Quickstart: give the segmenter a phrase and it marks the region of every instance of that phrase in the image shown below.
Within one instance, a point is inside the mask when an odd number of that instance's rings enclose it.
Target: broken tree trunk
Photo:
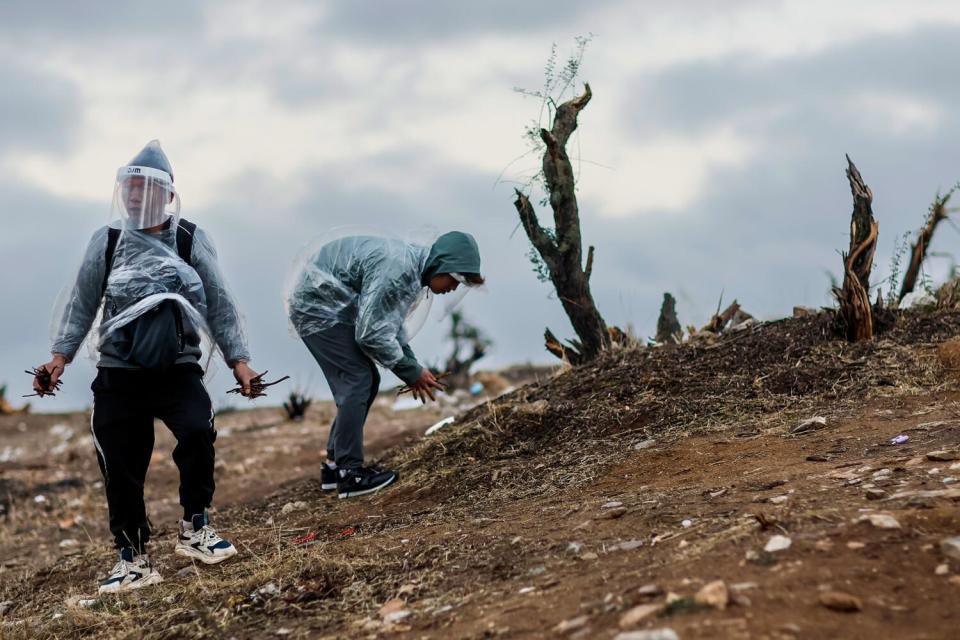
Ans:
[[[589,279],[593,264],[592,246],[586,268],[583,264],[582,240],[573,169],[565,148],[567,141],[577,126],[577,116],[593,96],[587,83],[583,94],[560,105],[557,109],[551,130],[541,129],[540,136],[545,145],[542,168],[554,220],[555,238],[540,226],[532,205],[526,195],[517,189],[515,205],[525,232],[546,266],[561,303],[579,339],[578,362],[588,361],[610,346],[610,338],[606,325],[595,304],[590,290]],[[570,361],[570,349],[562,346],[548,330],[547,347],[553,354],[565,353]]]
[[[844,278],[842,288],[833,290],[839,304],[839,313],[845,327],[845,333],[848,340],[854,342],[871,339],[873,335],[873,318],[869,295],[869,282],[878,234],[878,225],[872,214],[872,192],[864,182],[857,168],[847,155],[848,166],[846,174],[849,181],[854,202],[850,230],[850,243],[848,251],[842,254],[844,266]]]
[[[948,216],[948,211],[946,206],[952,196],[952,191],[943,196],[937,195],[931,207],[926,223],[920,232],[916,242],[911,247],[910,262],[904,278],[897,302],[902,302],[907,295],[914,290],[921,268],[937,225]]]
[[[656,342],[663,344],[680,342],[682,335],[682,329],[677,317],[676,310],[676,300],[669,292],[665,292],[657,324],[657,330],[655,338]]]
[[[715,314],[707,325],[700,330],[715,333],[721,333],[726,326],[740,311],[740,306],[735,299],[723,312]]]

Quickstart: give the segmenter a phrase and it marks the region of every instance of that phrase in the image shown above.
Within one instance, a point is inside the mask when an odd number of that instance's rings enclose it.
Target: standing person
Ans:
[[[153,140],[117,173],[113,203],[114,222],[94,232],[61,314],[57,315],[51,362],[40,366],[50,374],[49,382],[36,376],[33,387],[41,395],[52,390],[87,336],[102,305],[102,322],[94,333],[99,354],[98,373],[92,385],[94,400],[91,427],[108,503],[109,524],[120,559],[99,589],[100,593],[120,592],[162,582],[146,551],[151,531],[144,501],[144,483],[154,444],[154,418],[162,419],[178,441],[172,455],[180,474],[179,498],[184,512],[174,553],[212,565],[237,554],[235,547],[212,528],[207,512],[214,494],[214,416],[211,400],[202,382],[201,339],[207,334],[216,343],[246,396],[255,373],[247,364],[250,357],[239,314],[223,280],[211,240],[199,227],[179,217],[179,197],[174,187],[172,168],[158,141]]]
[[[411,387],[413,395],[424,402],[443,387],[426,367],[419,364],[409,344],[409,336],[403,325],[414,309],[429,303],[431,294],[447,294],[460,288],[483,285],[478,247],[472,235],[455,231],[441,235],[431,247],[373,236],[354,236],[332,241],[308,258],[287,295],[286,304],[292,325],[320,366],[334,396],[338,411],[328,438],[327,459],[320,469],[323,490],[337,489],[340,499],[376,492],[399,479],[398,472],[364,466],[363,427],[381,381],[375,363],[383,365]]]

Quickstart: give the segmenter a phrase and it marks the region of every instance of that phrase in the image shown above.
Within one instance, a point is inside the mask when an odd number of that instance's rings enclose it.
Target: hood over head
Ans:
[[[478,246],[472,235],[457,231],[453,231],[442,235],[435,241],[431,247],[422,276],[422,284],[427,285],[434,276],[445,273],[473,274],[480,274],[480,258]]]

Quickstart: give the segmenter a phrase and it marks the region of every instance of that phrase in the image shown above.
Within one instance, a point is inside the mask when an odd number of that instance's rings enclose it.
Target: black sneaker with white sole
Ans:
[[[161,583],[163,578],[152,566],[146,554],[136,554],[132,547],[127,547],[120,550],[120,557],[107,579],[100,583],[98,591],[101,594],[124,592]]]
[[[321,489],[324,491],[331,491],[337,489],[338,481],[338,474],[336,468],[331,466],[325,461],[321,466]]]
[[[342,499],[374,493],[396,482],[399,478],[399,473],[391,470],[384,470],[368,467],[360,467],[351,469],[338,469],[339,479],[337,485],[338,497]]]

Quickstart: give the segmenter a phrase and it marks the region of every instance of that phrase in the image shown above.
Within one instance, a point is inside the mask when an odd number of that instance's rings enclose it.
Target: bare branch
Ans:
[[[897,301],[901,302],[914,288],[923,262],[926,257],[928,249],[937,225],[948,217],[948,210],[946,206],[950,199],[952,191],[944,196],[937,195],[935,199],[924,227],[920,231],[917,240],[911,247],[911,259],[903,281]]]

